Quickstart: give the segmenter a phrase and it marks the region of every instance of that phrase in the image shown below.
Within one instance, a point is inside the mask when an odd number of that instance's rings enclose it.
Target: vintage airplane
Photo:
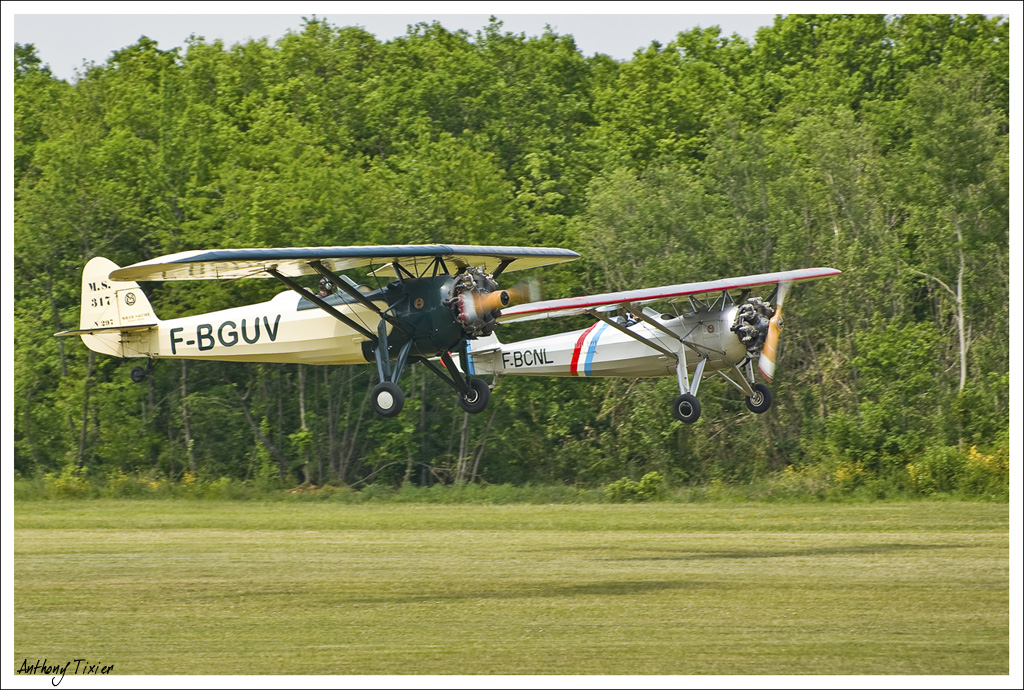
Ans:
[[[486,408],[491,389],[483,380],[460,373],[449,353],[456,352],[463,361],[467,339],[490,335],[501,308],[516,299],[516,289],[501,290],[495,280],[504,273],[574,260],[580,255],[567,249],[493,246],[419,245],[189,251],[159,257],[121,268],[104,257],[91,258],[83,270],[80,329],[59,332],[57,336],[80,335],[85,345],[94,351],[119,357],[147,357],[151,366],[132,369],[132,380],[142,382],[157,358],[321,364],[377,363],[379,382],[371,393],[371,404],[378,413],[390,417],[400,413],[405,397],[397,382],[409,363],[420,360],[458,393],[460,407],[474,414]],[[275,278],[289,288],[269,301],[216,312],[167,320],[158,319],[137,281],[156,281],[243,278]],[[368,266],[376,267],[371,274],[389,282],[377,289],[361,286],[337,272]],[[318,295],[293,280],[304,275],[321,275]],[[444,369],[431,360],[439,357]]]
[[[702,377],[717,372],[747,395],[747,407],[764,413],[772,403],[769,388],[754,381],[752,362],[756,357],[765,379],[773,377],[783,301],[791,283],[839,274],[834,268],[815,268],[510,306],[529,291],[500,289],[495,279],[507,272],[574,260],[580,256],[567,249],[460,245],[423,245],[187,251],[121,267],[100,256],[89,261],[83,271],[80,328],[55,334],[59,336],[80,335],[90,350],[119,357],[147,357],[151,366],[132,369],[132,380],[142,382],[157,358],[320,364],[376,363],[380,382],[371,391],[371,405],[381,416],[397,416],[405,402],[398,380],[409,363],[420,361],[456,391],[461,408],[478,414],[489,404],[490,388],[479,374],[517,374],[563,376],[677,376],[681,390],[672,407],[677,418],[691,424],[701,416],[697,393]],[[290,289],[267,302],[171,320],[158,320],[137,281],[153,281],[274,277]],[[583,330],[504,345],[492,334],[497,323],[589,313],[597,322]],[[362,286],[337,272],[375,265],[371,275],[391,281],[376,289]],[[690,310],[675,315],[656,312],[645,305],[658,302],[687,302]],[[321,290],[316,295],[293,278],[319,274]],[[777,286],[768,300],[747,297],[754,287]],[[740,376],[738,383],[725,372],[732,370]]]
[[[502,345],[493,333],[467,345],[468,374],[605,377],[614,376],[637,377],[677,376],[680,393],[673,403],[673,414],[684,423],[695,423],[702,412],[697,396],[702,379],[717,373],[746,395],[746,407],[757,414],[767,411],[773,402],[770,388],[755,381],[753,363],[756,359],[762,376],[770,382],[774,375],[780,333],[783,327],[782,306],[791,284],[840,274],[833,268],[814,268],[523,304],[504,309],[497,320],[502,323],[587,314],[596,320],[589,328]],[[687,303],[683,312],[661,313],[645,305],[657,302]],[[776,288],[767,299],[749,296],[754,288],[769,286]]]

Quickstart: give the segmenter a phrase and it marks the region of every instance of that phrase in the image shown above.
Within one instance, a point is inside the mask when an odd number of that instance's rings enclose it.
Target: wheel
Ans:
[[[689,424],[693,424],[699,419],[701,412],[701,407],[699,402],[693,394],[685,393],[678,396],[674,402],[673,412],[676,418],[685,423]]]
[[[770,389],[766,385],[758,383],[754,387],[754,395],[745,398],[745,402],[748,409],[753,412],[759,414],[766,412],[771,406],[773,399]]]
[[[384,381],[376,385],[371,394],[371,403],[374,410],[379,414],[385,417],[394,417],[401,411],[404,405],[404,395],[398,385],[389,381]]]
[[[473,414],[481,412],[487,407],[490,396],[490,387],[482,380],[478,378],[472,378],[467,381],[470,387],[470,393],[465,396],[459,395],[459,404],[462,409],[468,413]]]
[[[147,371],[143,368],[137,366],[131,369],[130,376],[131,380],[135,383],[140,383],[144,381],[147,376]]]

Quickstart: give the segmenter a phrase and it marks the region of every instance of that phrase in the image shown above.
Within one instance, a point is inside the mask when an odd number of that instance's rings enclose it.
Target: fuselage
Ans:
[[[269,301],[192,316],[159,321],[157,328],[146,331],[122,334],[129,356],[235,361],[343,365],[374,361],[372,343],[365,335],[296,292],[288,291],[279,294]],[[466,336],[450,305],[453,277],[445,275],[396,281],[379,290],[365,292],[364,296],[379,309],[394,317],[397,327],[385,319],[382,326],[388,335],[389,355],[394,359],[403,345],[412,340],[411,356],[434,356],[455,346]],[[378,334],[382,319],[374,310],[349,296],[338,293],[324,299],[338,312],[374,335]]]
[[[588,328],[515,342],[473,351],[475,343],[471,343],[469,354],[470,374],[499,374],[568,377],[651,377],[676,375],[677,359],[654,348],[621,331],[604,321],[597,321]],[[748,350],[731,328],[736,321],[737,306],[729,305],[723,309],[718,307],[705,308],[681,316],[657,315],[652,317],[673,333],[675,337],[643,321],[623,319],[616,322],[639,336],[677,355],[680,351],[681,339],[687,343],[686,359],[688,370],[693,372],[701,357],[706,356],[705,372],[731,368],[748,356]]]
[[[160,321],[157,328],[147,332],[127,334],[133,341],[132,356],[260,362],[327,364],[350,364],[367,362],[362,351],[363,335],[318,308],[300,309],[300,302],[307,302],[294,292],[282,292],[269,301],[202,314]],[[358,322],[362,322],[375,330],[378,319],[367,307],[354,303],[337,306],[338,310]],[[386,308],[386,303],[380,301],[381,308]]]

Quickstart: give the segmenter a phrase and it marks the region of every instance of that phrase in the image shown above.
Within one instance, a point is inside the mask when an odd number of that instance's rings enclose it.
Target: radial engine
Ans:
[[[508,291],[499,289],[498,285],[493,276],[476,267],[469,267],[456,276],[451,286],[449,296],[445,303],[451,309],[456,321],[461,326],[466,338],[486,337],[492,334],[501,308],[510,305],[511,297]]]

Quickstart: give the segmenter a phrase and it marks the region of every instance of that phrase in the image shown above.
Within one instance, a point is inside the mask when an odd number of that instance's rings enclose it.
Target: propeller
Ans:
[[[538,282],[534,279],[521,282],[507,290],[497,290],[484,294],[474,294],[474,307],[477,313],[492,312],[508,306],[514,304],[536,301],[540,299],[540,291]]]
[[[783,328],[782,315],[783,302],[790,286],[791,282],[781,282],[778,287],[777,304],[774,316],[770,319],[768,331],[765,341],[762,347],[758,365],[762,375],[770,382],[774,377],[780,332]]]
[[[485,291],[488,286],[484,282],[484,289],[475,286],[467,278],[462,282],[469,282],[469,287],[459,290],[453,304],[456,319],[462,326],[464,332],[469,338],[490,335],[501,309],[515,303],[535,301],[539,298],[539,289],[536,281],[525,281],[507,290],[494,289],[489,292]],[[481,281],[477,281],[476,285],[479,286]],[[493,279],[489,284],[494,285]]]
[[[517,304],[539,301],[542,299],[540,281],[534,277],[520,282],[508,290],[512,303]]]

